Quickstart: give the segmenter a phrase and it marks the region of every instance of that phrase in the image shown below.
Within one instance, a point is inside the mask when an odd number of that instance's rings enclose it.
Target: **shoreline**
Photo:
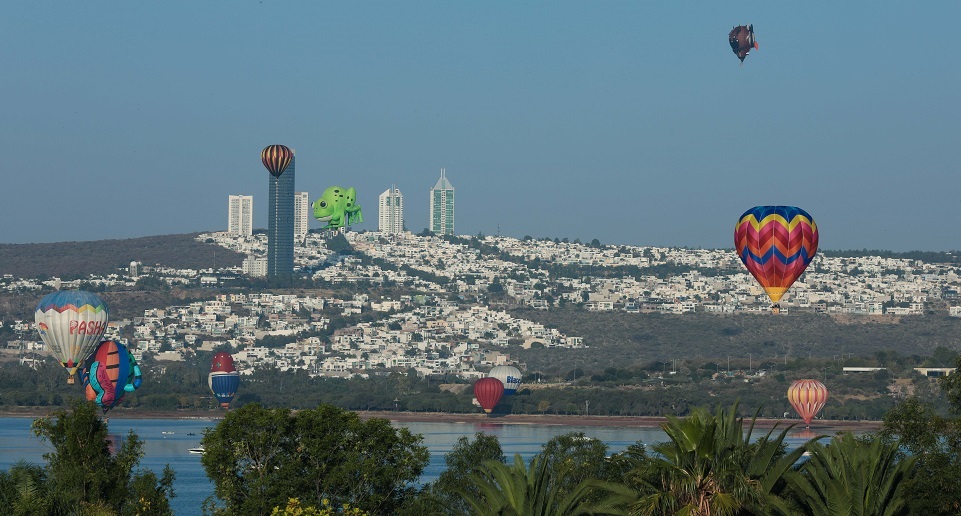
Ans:
[[[396,423],[429,423],[433,422],[484,425],[586,426],[599,427],[617,427],[658,428],[669,419],[664,416],[609,416],[534,414],[500,414],[489,416],[482,413],[453,413],[386,411],[354,411],[362,419],[381,418]],[[115,409],[109,413],[109,419],[193,419],[222,420],[226,412],[219,410],[157,411],[130,409]],[[811,423],[815,431],[826,427],[834,431],[856,430],[861,431],[874,431],[881,428],[881,421],[865,420],[854,421],[846,420],[816,420]],[[47,416],[63,407],[24,407],[17,409],[0,409],[0,417],[17,417],[34,418]],[[782,428],[792,425],[803,430],[803,421],[799,419],[784,419],[758,418],[754,427],[763,429]],[[746,424],[751,419],[744,417]]]

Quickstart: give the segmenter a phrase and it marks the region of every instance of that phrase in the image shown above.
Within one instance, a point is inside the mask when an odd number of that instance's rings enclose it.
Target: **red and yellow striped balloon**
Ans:
[[[269,145],[263,149],[261,154],[262,162],[269,172],[276,177],[280,177],[289,165],[293,156],[293,151],[289,148],[283,145]]]
[[[745,212],[740,218],[735,229],[735,249],[748,270],[752,274],[774,303],[778,302],[784,294],[803,272],[816,254],[818,246],[818,229],[812,217],[804,210],[791,206],[757,206]]]
[[[788,400],[795,409],[801,418],[805,421],[806,425],[810,425],[811,421],[824,406],[828,398],[828,391],[824,384],[816,380],[810,379],[801,379],[793,382],[787,392]]]

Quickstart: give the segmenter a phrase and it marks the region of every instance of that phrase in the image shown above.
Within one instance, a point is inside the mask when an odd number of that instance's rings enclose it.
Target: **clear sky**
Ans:
[[[0,243],[91,240],[226,229],[228,194],[254,195],[255,227],[266,228],[268,174],[258,159],[263,146],[281,142],[297,150],[296,188],[315,199],[327,185],[355,186],[367,221],[354,228],[377,230],[377,195],[395,183],[405,196],[407,227],[416,233],[427,226],[428,192],[444,167],[457,192],[456,233],[546,236],[636,245],[732,247],[734,223],[744,210],[763,203],[804,207],[819,224],[822,249],[948,250],[961,248],[961,1],[685,2],[680,1],[586,2],[340,2],[298,1],[8,2],[0,19],[0,194]],[[726,40],[729,29],[753,22],[759,46],[740,67]]]

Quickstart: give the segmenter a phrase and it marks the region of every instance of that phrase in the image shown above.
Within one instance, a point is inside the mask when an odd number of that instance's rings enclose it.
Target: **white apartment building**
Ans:
[[[450,182],[446,179],[446,170],[442,168],[440,177],[434,186],[430,191],[430,206],[429,211],[430,215],[429,228],[432,233],[436,235],[454,235],[454,188]]]
[[[237,195],[229,195],[228,200],[228,233],[232,236],[241,236],[248,237],[252,235],[253,206],[253,196]]]
[[[311,207],[311,203],[309,199],[308,192],[296,192],[294,196],[294,241],[302,244],[305,242],[309,227],[309,219]]]
[[[399,189],[394,185],[379,195],[379,221],[378,230],[382,233],[393,234],[397,234],[404,231],[403,207],[403,196]]]
[[[251,277],[263,277],[267,275],[267,259],[264,257],[256,257],[249,255],[242,261],[242,269],[243,273]]]

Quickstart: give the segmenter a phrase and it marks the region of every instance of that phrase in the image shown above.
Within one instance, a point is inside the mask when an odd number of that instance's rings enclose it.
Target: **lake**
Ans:
[[[526,460],[541,450],[542,445],[552,437],[571,432],[581,432],[606,443],[612,453],[622,451],[638,441],[648,444],[667,440],[666,435],[660,428],[614,427],[518,424],[431,422],[394,423],[395,427],[405,427],[415,434],[421,434],[430,452],[430,462],[420,480],[425,483],[436,479],[445,468],[444,455],[452,450],[460,436],[472,437],[477,431],[497,436],[508,459],[519,452]],[[176,497],[170,501],[177,515],[201,514],[200,507],[204,500],[212,494],[213,488],[200,463],[200,456],[188,453],[188,449],[198,446],[205,429],[217,425],[219,419],[126,419],[114,418],[109,421],[109,434],[123,437],[132,429],[145,443],[145,454],[140,466],[160,474],[167,463],[177,472],[174,486]],[[43,454],[52,450],[49,444],[33,436],[30,430],[32,418],[20,417],[0,417],[0,470],[5,470],[19,460],[43,464]],[[802,430],[795,429],[788,439],[788,447],[795,447],[806,440]],[[834,434],[827,429],[818,429],[824,434]]]

